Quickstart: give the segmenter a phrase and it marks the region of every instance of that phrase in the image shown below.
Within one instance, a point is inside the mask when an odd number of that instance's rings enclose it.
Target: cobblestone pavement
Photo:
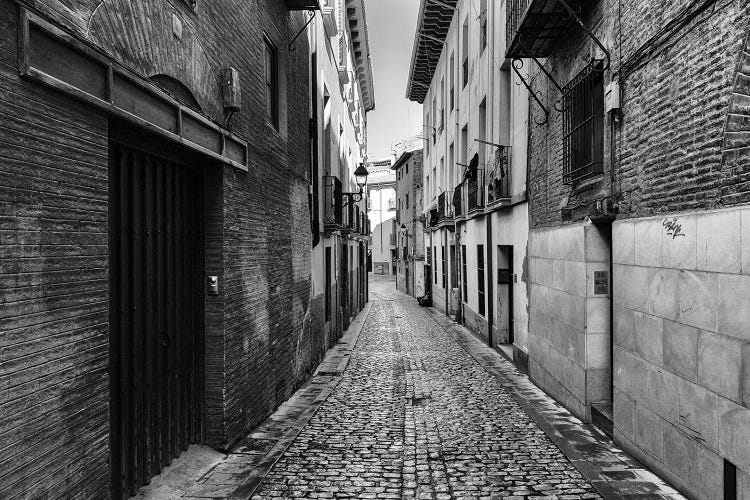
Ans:
[[[570,499],[601,498],[596,491],[494,377],[485,370],[415,301],[395,291],[392,281],[373,280],[371,284],[371,308],[341,381],[262,481],[253,498],[279,497],[284,498],[551,498]]]

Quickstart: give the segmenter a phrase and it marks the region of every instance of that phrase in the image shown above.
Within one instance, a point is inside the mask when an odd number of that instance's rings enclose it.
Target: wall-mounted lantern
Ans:
[[[347,197],[347,202],[343,204],[344,207],[352,203],[356,203],[362,200],[364,187],[366,186],[369,173],[365,167],[364,163],[360,163],[358,167],[354,173],[355,181],[359,189],[359,192],[349,193],[342,193],[342,195]]]

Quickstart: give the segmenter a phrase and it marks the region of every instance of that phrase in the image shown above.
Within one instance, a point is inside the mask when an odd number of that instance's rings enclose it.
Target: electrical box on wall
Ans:
[[[222,83],[221,87],[222,91],[223,107],[226,112],[236,112],[240,110],[241,106],[241,91],[238,71],[234,68],[227,68],[222,71]]]
[[[619,80],[613,80],[606,86],[604,95],[605,103],[605,112],[608,113],[620,110],[620,87]]]
[[[594,295],[607,295],[609,292],[609,273],[606,271],[594,271]]]

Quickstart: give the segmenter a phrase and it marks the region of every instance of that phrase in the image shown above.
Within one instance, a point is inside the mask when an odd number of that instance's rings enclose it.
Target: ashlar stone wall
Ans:
[[[750,209],[732,209],[616,222],[613,227],[614,295],[614,428],[616,440],[683,490],[694,492],[700,498],[723,498],[724,458],[737,467],[738,489],[746,495],[750,493],[750,318]]]

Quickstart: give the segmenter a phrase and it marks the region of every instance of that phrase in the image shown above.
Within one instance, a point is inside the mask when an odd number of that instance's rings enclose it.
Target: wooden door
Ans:
[[[201,441],[203,402],[203,207],[202,176],[200,170],[110,141],[109,173],[110,183],[110,326],[111,450],[112,496],[116,499],[131,496],[192,443]]]

